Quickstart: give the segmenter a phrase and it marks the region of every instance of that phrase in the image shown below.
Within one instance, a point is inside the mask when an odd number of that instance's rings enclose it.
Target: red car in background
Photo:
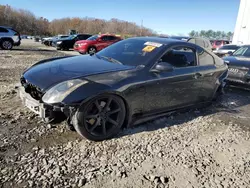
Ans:
[[[211,40],[212,48],[213,50],[217,50],[223,46],[226,45],[230,44],[230,41],[226,40],[213,40],[212,42]]]
[[[80,54],[84,54],[88,53],[89,54],[93,54],[109,46],[114,43],[118,42],[118,41],[122,40],[121,38],[114,35],[106,34],[102,34],[100,35],[96,35],[92,36],[85,40],[81,40],[76,42],[74,45],[74,50],[79,52]]]

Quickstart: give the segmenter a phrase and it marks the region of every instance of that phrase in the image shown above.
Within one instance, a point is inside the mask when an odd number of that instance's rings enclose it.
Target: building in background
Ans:
[[[240,5],[237,19],[235,29],[232,43],[235,44],[250,44],[250,0],[240,0]]]

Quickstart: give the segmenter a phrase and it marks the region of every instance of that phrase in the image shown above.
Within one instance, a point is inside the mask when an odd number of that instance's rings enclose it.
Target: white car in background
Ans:
[[[0,48],[4,50],[10,50],[14,47],[12,46],[19,46],[21,43],[21,38],[19,32],[13,29],[12,27],[0,26]]]
[[[229,55],[230,55],[235,51],[241,47],[241,46],[230,44],[229,45],[225,45],[221,47],[217,50],[212,51],[217,55],[217,56],[222,57]]]

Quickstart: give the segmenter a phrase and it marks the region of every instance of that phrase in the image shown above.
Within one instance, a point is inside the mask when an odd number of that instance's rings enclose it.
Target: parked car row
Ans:
[[[61,35],[54,37],[47,38],[43,38],[42,43],[46,45],[55,47],[58,50],[66,50],[73,49],[81,54],[93,54],[105,48],[110,45],[122,40],[120,37],[113,35],[109,34],[93,35],[93,36],[89,34],[77,34],[68,36]]]
[[[42,38],[41,43],[47,46],[52,46],[53,41],[63,38],[67,38],[69,36],[67,35],[59,35],[52,37]]]
[[[71,35],[67,37],[63,38],[58,38],[60,39],[55,40],[52,42],[52,46],[56,48],[58,50],[68,50],[73,48],[75,43],[76,42],[80,40],[84,40],[92,36],[89,34],[77,34],[75,35]]]

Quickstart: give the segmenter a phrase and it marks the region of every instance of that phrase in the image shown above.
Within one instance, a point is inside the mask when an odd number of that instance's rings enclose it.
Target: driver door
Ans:
[[[196,74],[196,67],[197,65],[196,50],[188,46],[176,46],[169,50],[161,57],[160,61],[165,62],[172,65],[173,69],[170,71],[149,72],[148,75],[149,81],[147,82],[146,89],[145,101],[147,101],[144,106],[144,110],[147,112],[154,112],[170,110],[177,108],[184,107],[198,102],[198,98],[200,88],[202,84]]]

